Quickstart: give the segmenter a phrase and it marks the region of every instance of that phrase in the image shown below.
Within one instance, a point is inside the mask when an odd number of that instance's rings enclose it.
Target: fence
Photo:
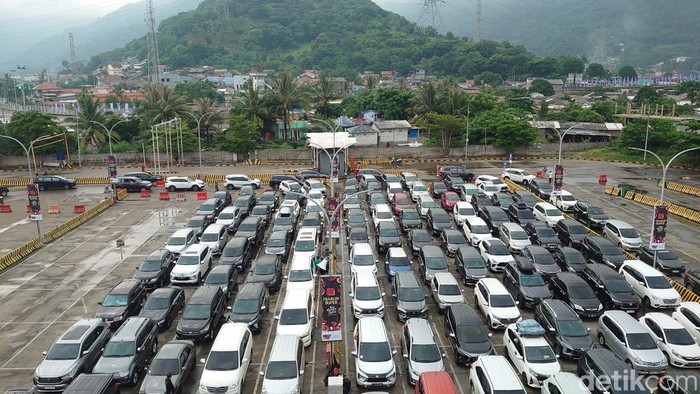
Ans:
[[[642,193],[631,190],[620,189],[607,186],[605,189],[605,193],[613,196],[620,196],[628,200],[640,202],[645,205],[652,206],[659,205],[663,202],[655,198]],[[696,223],[700,223],[700,211],[676,204],[668,204],[668,211],[673,214]]]
[[[665,186],[667,189],[687,194],[700,197],[700,188],[694,186],[686,185],[681,184],[673,182],[666,182]],[[662,179],[658,179],[657,186],[661,187],[662,183]]]

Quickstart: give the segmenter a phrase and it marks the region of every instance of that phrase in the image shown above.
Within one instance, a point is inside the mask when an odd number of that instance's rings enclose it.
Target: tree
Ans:
[[[143,116],[145,123],[149,126],[170,120],[180,116],[185,107],[183,98],[175,93],[173,89],[165,85],[155,84],[151,84],[146,86],[146,99],[142,104],[139,110],[139,114]]]
[[[653,87],[649,86],[644,86],[638,90],[634,97],[633,102],[636,106],[641,106],[639,105],[646,104],[653,105],[659,102],[663,97],[663,96],[656,91]]]
[[[618,70],[618,76],[625,78],[637,79],[638,78],[636,70],[631,66],[627,65],[622,67]]]
[[[60,133],[67,131],[64,127],[59,125],[58,121],[52,116],[48,114],[36,111],[18,111],[13,113],[8,123],[4,127],[3,134],[16,138],[20,141],[29,149],[30,142],[40,137]],[[16,154],[22,150],[17,144],[3,138],[3,142],[0,145],[0,152],[9,155]],[[42,153],[46,153],[53,152],[55,148],[48,147],[38,149],[37,152]]]
[[[238,92],[237,100],[233,105],[231,113],[235,115],[242,115],[246,120],[251,120],[262,126],[264,119],[269,117],[268,101],[265,95],[265,91],[260,89],[260,87],[254,87],[252,80],[247,80],[244,85],[242,90]]]
[[[598,63],[590,63],[586,69],[585,74],[588,78],[599,78],[601,79],[610,77],[610,73],[604,68],[604,66]]]
[[[429,132],[430,137],[429,138],[435,141],[439,141],[445,155],[449,155],[449,151],[453,141],[457,136],[461,136],[466,127],[466,121],[464,117],[452,115],[440,114],[433,112],[428,112],[415,123],[426,128]]]
[[[490,71],[486,71],[479,74],[475,75],[474,79],[478,84],[483,85],[489,85],[493,87],[502,85],[503,79],[501,75]]]
[[[687,97],[693,105],[697,105],[700,101],[700,81],[685,81],[680,84],[678,88],[678,92],[687,94]]]
[[[284,132],[283,139],[287,139],[291,121],[290,114],[293,109],[303,106],[306,101],[306,95],[303,89],[294,79],[289,73],[283,73],[278,76],[271,78],[271,91],[269,92],[270,98],[269,104],[270,112],[282,118],[284,125]]]
[[[208,98],[201,98],[196,101],[196,106],[192,114],[198,119],[201,119],[199,125],[199,132],[204,134],[207,142],[211,144],[212,140],[211,130],[217,126],[215,125],[223,120],[222,111],[215,102]],[[195,119],[190,119],[190,127],[197,132]]]
[[[517,118],[513,110],[505,110],[498,108],[484,112],[476,116],[470,127],[470,141],[479,141],[492,144],[495,147],[502,149],[506,152],[514,152],[517,148],[530,145],[538,139],[539,135],[536,129],[532,127],[528,121],[523,119]]]
[[[508,107],[515,110],[521,114],[529,114],[533,112],[533,103],[532,99],[528,95],[526,89],[509,89],[506,93],[506,103]]]
[[[206,80],[202,80],[194,83],[184,82],[186,83],[179,83],[175,86],[174,93],[177,95],[182,96],[185,101],[189,103],[193,103],[200,99],[207,98],[217,103],[223,103],[224,99],[222,94],[217,91],[217,86],[212,81]]]
[[[432,113],[440,113],[444,105],[443,96],[443,92],[431,83],[422,83],[415,92],[410,101],[411,105],[411,111],[416,115],[420,117]]]
[[[647,120],[640,119],[630,123],[624,128],[618,141],[621,148],[633,147],[644,148],[646,139],[648,135],[647,145],[656,151],[662,151],[675,146],[684,138],[683,133],[678,132],[674,124],[670,121],[663,119],[653,119],[649,120],[649,129],[647,134]]]
[[[312,99],[316,106],[316,112],[320,114],[325,118],[329,118],[330,106],[330,102],[336,99],[337,95],[334,89],[332,81],[324,75],[321,75],[319,81],[312,87]]]
[[[258,124],[254,121],[249,120],[239,115],[230,117],[228,128],[220,138],[218,145],[219,149],[230,152],[236,153],[247,157],[249,153],[260,148],[261,144],[260,132]]]
[[[82,137],[81,143],[95,147],[98,147],[103,144],[108,142],[108,131],[98,123],[105,124],[105,118],[101,111],[101,101],[98,99],[93,99],[92,95],[87,90],[83,90],[77,95],[78,115],[78,121]],[[121,139],[117,133],[112,131],[111,136],[113,141]]]
[[[613,116],[616,111],[616,103],[611,100],[605,100],[599,101],[594,102],[591,106],[591,110],[592,110],[603,116],[606,122],[613,122],[614,120]]]
[[[536,79],[531,83],[530,90],[529,88],[530,93],[539,93],[545,96],[553,96],[555,93],[554,89],[552,85],[549,81],[542,79]]]

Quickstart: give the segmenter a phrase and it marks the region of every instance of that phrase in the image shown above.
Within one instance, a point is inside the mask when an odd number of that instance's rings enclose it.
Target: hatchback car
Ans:
[[[452,210],[456,204],[460,201],[460,198],[458,194],[454,192],[445,192],[441,194],[440,199],[442,207],[447,211],[452,211]]]
[[[397,272],[408,271],[413,271],[412,262],[409,258],[406,253],[402,247],[393,247],[388,249],[385,260],[385,268],[388,280],[391,281],[393,277]]]
[[[140,388],[139,393],[148,394],[161,394],[166,392],[165,383],[166,374],[172,374],[171,381],[173,384],[176,392],[184,392],[185,383],[196,367],[196,349],[193,342],[185,340],[172,340],[161,347],[161,348],[151,362],[148,371]]]
[[[447,187],[444,182],[440,181],[435,181],[431,183],[430,182],[429,187],[431,196],[435,198],[440,198],[442,194],[448,191]]]
[[[401,192],[394,194],[391,200],[391,205],[393,213],[398,216],[403,209],[408,209],[412,207],[411,201],[407,195]]]
[[[138,316],[149,317],[157,324],[159,331],[163,331],[170,328],[173,322],[185,304],[185,295],[183,289],[176,287],[164,287],[155,290],[148,296],[145,303]]]
[[[455,221],[458,226],[462,226],[467,217],[476,217],[476,212],[470,202],[463,201],[459,201],[453,208],[453,216]]]

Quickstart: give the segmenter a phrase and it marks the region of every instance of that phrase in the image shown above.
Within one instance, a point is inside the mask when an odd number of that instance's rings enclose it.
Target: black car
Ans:
[[[8,195],[10,189],[4,186],[0,186],[0,196],[4,197]]]
[[[581,243],[589,234],[587,230],[583,225],[576,221],[571,219],[561,219],[552,227],[561,241],[562,245],[569,246],[577,249],[581,249]]]
[[[183,289],[176,287],[163,287],[155,290],[148,296],[138,316],[149,317],[157,324],[159,331],[163,331],[169,328],[177,316],[179,312],[185,305],[185,295]]]
[[[463,303],[458,303],[447,307],[444,314],[444,331],[445,335],[449,340],[454,352],[454,356],[455,362],[459,365],[470,365],[482,355],[494,355],[495,351],[490,341],[492,334],[487,332],[483,325],[481,318],[477,313],[470,305]]]
[[[350,234],[349,233],[351,228],[367,228],[367,221],[362,210],[360,209],[351,209],[347,211],[345,219],[346,229],[346,233]]]
[[[429,184],[430,195],[431,193],[432,197],[437,198],[439,199],[443,193],[449,191],[445,183],[441,181],[435,181]]]
[[[262,218],[259,217],[249,216],[242,221],[237,230],[234,236],[237,237],[243,237],[247,238],[250,243],[254,246],[259,245],[264,237],[265,229]]]
[[[471,201],[470,199],[471,204],[477,211],[481,209],[483,207],[489,206],[493,206],[494,205],[491,199],[488,195],[482,193],[478,193],[471,196]]]
[[[220,259],[220,263],[223,264],[234,265],[240,273],[242,271],[249,265],[253,252],[253,248],[247,237],[237,237],[235,236],[229,240],[223,250]]]
[[[401,183],[401,179],[399,176],[389,173],[384,173],[381,178],[381,182],[382,182],[384,188],[388,187],[389,182],[390,183]],[[346,182],[346,185],[350,184],[348,183]],[[349,178],[348,182],[351,180]]]
[[[100,306],[97,310],[95,317],[100,318],[108,324],[110,328],[115,329],[129,317],[138,314],[143,304],[146,297],[146,289],[140,280],[134,279],[125,279],[114,287],[110,291],[101,302],[97,302]]]
[[[535,266],[528,260],[522,256],[518,256],[515,262],[510,262],[504,267],[503,284],[516,301],[518,301],[518,306],[522,308],[527,307],[531,308],[536,306],[541,300],[552,298],[552,295],[542,275],[536,271]]]
[[[562,272],[553,277],[550,281],[550,289],[554,297],[565,302],[581,317],[596,318],[600,316],[603,311],[603,307],[590,285],[582,277],[570,272]]]
[[[298,182],[298,180],[295,176],[289,175],[272,175],[269,182],[269,186],[273,189],[275,190],[279,189],[279,186],[282,181],[293,181]]]
[[[38,176],[34,179],[34,183],[37,184],[40,191],[52,189],[63,189],[68,190],[76,187],[77,183],[76,183],[75,179],[71,179],[56,175],[42,175]]]
[[[153,185],[150,181],[146,181],[136,177],[129,177],[126,176],[122,177],[118,177],[111,180],[111,186],[118,190],[123,189],[128,191],[126,192],[138,192],[146,190],[151,190]]]
[[[314,178],[326,178],[330,177],[326,174],[321,173],[318,171],[311,169],[307,169],[303,170],[299,170],[296,174],[296,179],[300,181],[303,181],[307,179]]]
[[[422,247],[428,245],[432,245],[432,239],[430,234],[427,230],[420,228],[416,228],[408,231],[406,235],[408,245],[413,255],[418,255]]]
[[[683,263],[679,260],[675,254],[667,249],[663,250],[657,251],[656,261],[654,265],[655,256],[654,255],[655,252],[650,249],[648,245],[643,245],[638,249],[637,254],[638,259],[652,266],[667,275],[682,276],[685,274],[686,269]]]
[[[441,245],[447,256],[452,257],[456,255],[457,251],[460,247],[469,245],[467,240],[461,231],[454,229],[445,229],[440,236],[440,241]]]
[[[594,348],[594,343],[589,334],[590,329],[586,327],[581,319],[567,304],[560,300],[545,300],[535,307],[534,319],[544,328],[545,337],[552,346],[556,356],[577,359],[582,356],[584,352]]]
[[[271,213],[272,213],[270,205],[257,204],[249,213],[249,217],[259,217],[262,221],[262,228],[266,228],[271,219]]]
[[[638,375],[633,368],[608,349],[597,348],[586,351],[580,358],[577,366],[576,375],[588,382],[592,382],[592,393],[599,394],[613,392],[617,394],[649,394],[649,390],[635,378]]]
[[[586,225],[590,228],[596,229],[602,229],[609,219],[609,217],[602,208],[588,201],[582,201],[578,200],[573,208],[573,218]]]
[[[384,175],[385,174],[376,169],[366,168],[362,168],[364,169],[359,169],[357,173],[357,179],[359,180],[362,176],[363,175],[372,175],[376,177],[378,179],[382,179]]]
[[[605,238],[596,236],[588,236],[581,242],[581,250],[584,256],[589,262],[603,264],[608,266],[618,271],[622,264],[627,258],[623,251],[611,241]]]
[[[203,285],[194,292],[188,301],[182,313],[181,319],[178,324],[176,330],[176,338],[197,341],[206,340],[214,340],[219,322],[223,315],[225,308],[225,295],[219,286]]]
[[[477,281],[488,276],[488,270],[485,261],[477,249],[469,245],[465,245],[458,248],[454,261],[455,267],[465,286],[468,285],[475,285]]]
[[[522,255],[533,264],[536,271],[548,278],[555,274],[561,272],[561,268],[557,265],[553,256],[547,249],[539,245],[527,245],[522,250]]]
[[[316,229],[319,235],[323,233],[323,218],[321,214],[317,212],[310,212],[305,215],[299,226],[300,229],[305,228],[312,228]]]
[[[500,192],[499,193],[495,193],[490,197],[492,205],[498,206],[505,211],[513,202],[513,197],[506,193]]]
[[[263,283],[258,282],[254,283],[250,282],[243,285],[238,292],[235,298],[232,306],[228,308],[230,312],[228,320],[234,322],[246,323],[253,333],[260,333],[262,329],[265,315],[269,306],[269,292],[267,286]]]
[[[195,214],[198,215],[206,215],[211,217],[215,219],[217,218],[219,214],[224,208],[223,200],[216,198],[210,198],[202,203],[199,207]]]
[[[273,231],[267,239],[265,243],[265,247],[264,254],[278,255],[284,264],[288,259],[290,248],[292,241],[289,235],[286,231]]]
[[[376,229],[376,246],[377,252],[381,254],[386,252],[390,247],[400,247],[401,243],[400,236],[395,224],[393,222],[385,221],[380,221]]]
[[[532,244],[542,246],[549,250],[554,250],[556,247],[561,245],[561,242],[552,228],[545,223],[535,221],[537,222],[529,222],[524,225],[523,228],[528,235]]]
[[[599,264],[588,264],[581,274],[582,278],[588,282],[596,293],[606,310],[610,310],[614,309],[623,310],[635,314],[641,309],[641,301],[624,277],[616,271],[609,267]]]
[[[506,212],[511,221],[520,225],[523,227],[528,223],[537,221],[531,208],[529,208],[522,202],[517,203],[513,202],[507,208]]]
[[[273,223],[272,232],[281,231],[287,232],[290,238],[292,238],[296,228],[296,222],[297,218],[289,207],[281,207],[274,219]]]
[[[459,174],[452,173],[450,174],[446,174],[443,179],[448,191],[453,191],[459,194],[461,185],[467,182],[464,177]]]
[[[527,191],[523,190],[516,190],[513,194],[513,200],[515,204],[523,203],[528,209],[533,210],[534,206],[538,201],[533,194]]]
[[[346,196],[352,194],[359,192],[359,183],[357,179],[355,178],[349,178],[345,181],[344,188],[344,193]]]
[[[128,172],[123,175],[123,176],[128,177],[136,177],[144,181],[148,181],[154,183],[158,181],[162,181],[163,177],[159,175],[150,173],[148,172]]]
[[[579,274],[585,269],[588,264],[581,252],[571,247],[559,245],[552,251],[552,255],[562,271],[573,272]]]
[[[553,190],[552,186],[547,180],[543,179],[534,179],[528,183],[528,187],[531,192],[535,195],[539,197],[544,200],[549,200],[550,197]]]
[[[270,209],[273,210],[277,209],[279,202],[278,196],[276,192],[272,191],[264,191],[258,199],[258,205],[266,205],[270,206]]]
[[[453,228],[452,221],[448,213],[444,209],[438,208],[429,208],[427,216],[427,229],[434,235],[439,235],[443,230]]]
[[[414,208],[409,209],[403,209],[399,214],[399,227],[401,231],[405,233],[414,228],[422,228],[422,220],[419,212]]]
[[[507,215],[503,210],[498,207],[492,206],[483,206],[478,211],[478,216],[482,218],[486,223],[494,236],[498,236],[501,224],[506,223],[510,221]]]
[[[239,208],[241,212],[240,215],[243,218],[247,217],[249,213],[256,204],[254,195],[249,195],[247,196],[242,196],[236,199],[233,203],[233,205]]]
[[[274,293],[280,290],[282,277],[282,271],[281,260],[278,256],[265,254],[267,255],[260,256],[254,263],[248,282],[255,283],[259,282],[265,284],[269,290],[270,293]]]
[[[233,265],[219,264],[211,268],[205,279],[204,285],[208,285],[219,286],[227,299],[232,296],[238,280],[238,270]]]
[[[350,247],[358,243],[369,243],[369,234],[367,228],[363,227],[353,227],[349,228],[349,232],[347,236],[347,240]]]
[[[175,258],[172,252],[166,249],[159,249],[150,253],[144,260],[133,276],[134,279],[140,280],[147,289],[152,289],[164,286],[169,281],[170,273],[174,265]]]
[[[232,197],[230,193],[226,190],[221,190],[223,191],[216,191],[212,196],[212,198],[215,198],[221,200],[224,208],[232,204]]]
[[[214,222],[211,217],[212,216],[206,215],[197,215],[190,218],[185,224],[184,228],[190,228],[194,229],[197,237],[199,239],[204,231],[208,225]]]

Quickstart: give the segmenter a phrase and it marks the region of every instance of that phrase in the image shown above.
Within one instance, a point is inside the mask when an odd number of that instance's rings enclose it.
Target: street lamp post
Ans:
[[[662,171],[661,187],[660,196],[660,203],[664,205],[664,195],[666,182],[665,182],[667,171],[673,161],[678,157],[683,154],[691,151],[700,150],[700,147],[696,147],[687,149],[679,152],[675,155],[665,164],[659,156],[655,153],[645,148],[628,147],[628,149],[640,151],[651,154],[658,160],[661,165]],[[654,256],[653,267],[656,268],[657,256],[657,250],[654,250]],[[652,220],[652,235],[653,233],[654,220]]]
[[[582,125],[582,123],[578,123],[568,128],[563,134],[559,133],[559,129],[555,129],[559,135],[560,139],[559,145],[558,156],[558,164],[561,164],[562,149],[563,141],[564,136],[571,130],[576,127]]]
[[[645,139],[644,152],[643,161],[646,161],[647,152],[648,146],[648,142],[649,130],[650,128],[655,131],[655,129],[648,123],[647,122],[645,133]]]
[[[115,126],[123,122],[127,121],[127,119],[124,119],[112,125],[109,129],[103,124],[99,122],[94,120],[90,120],[89,122],[97,124],[103,127],[108,134],[109,148],[109,153],[112,154],[112,139],[111,134]]]
[[[29,151],[25,145],[22,142],[15,138],[10,136],[0,134],[0,138],[4,138],[12,140],[20,145],[23,149],[27,158],[28,171],[29,177],[29,184],[33,183],[33,177],[30,156]],[[41,233],[39,221],[35,220],[36,222],[38,237],[40,243],[42,242],[42,238]]]
[[[195,114],[186,111],[182,111],[182,112],[191,116],[196,120],[197,126],[198,145],[199,165],[199,176],[201,179],[202,171],[202,155],[201,140],[200,123],[203,118],[208,115],[212,115],[212,112],[207,112],[203,114],[198,118]]]

